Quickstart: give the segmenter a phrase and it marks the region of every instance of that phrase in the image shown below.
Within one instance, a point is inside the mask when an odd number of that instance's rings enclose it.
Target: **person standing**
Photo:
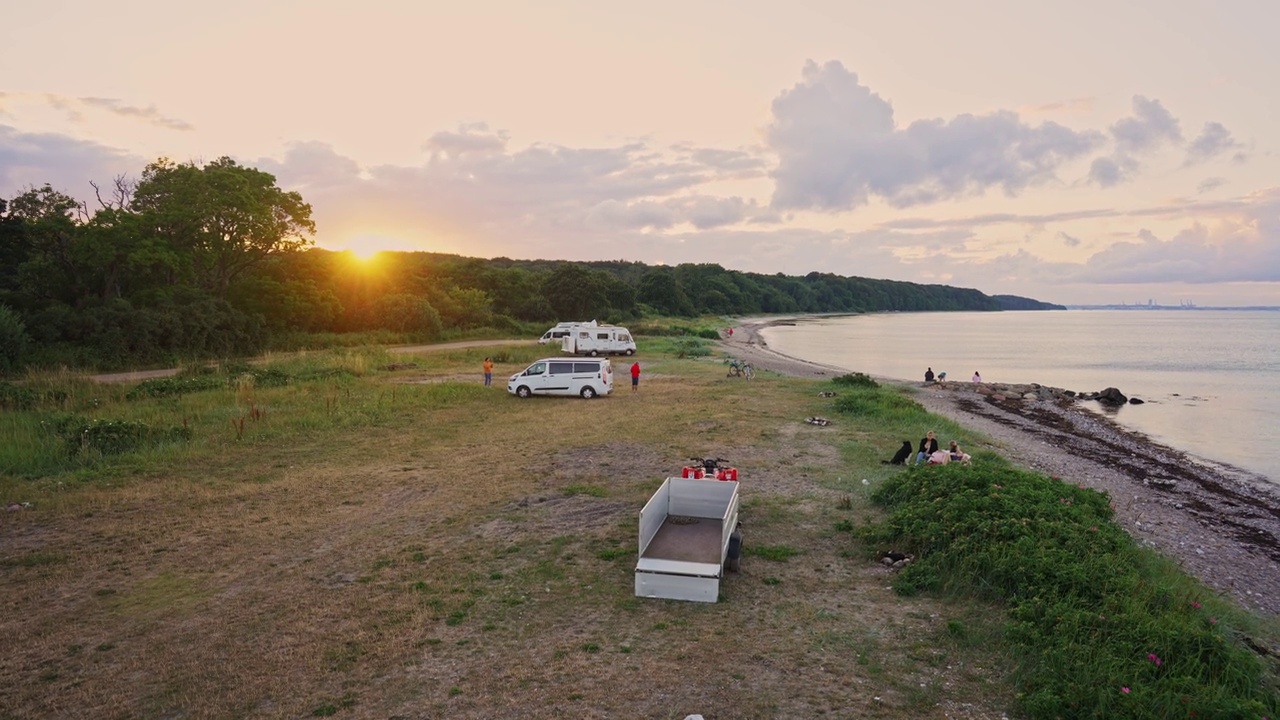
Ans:
[[[493,363],[490,357],[485,357],[483,364],[484,384],[487,387],[492,385],[492,377]]]
[[[630,370],[632,390],[634,394],[638,389],[639,382],[641,371],[638,361],[631,366]]]
[[[975,371],[972,377],[972,383],[981,383],[982,381],[979,371]]]
[[[925,376],[925,383],[933,383],[935,375],[930,366],[926,371]]]

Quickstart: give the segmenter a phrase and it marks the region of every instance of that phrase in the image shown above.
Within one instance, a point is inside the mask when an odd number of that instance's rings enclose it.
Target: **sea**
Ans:
[[[1123,427],[1213,464],[1240,469],[1280,484],[1280,310],[1147,309],[1071,310],[1054,311],[884,313],[796,319],[795,324],[767,327],[761,334],[770,349],[789,356],[875,376],[923,382],[926,368],[947,373],[947,382],[969,382],[976,371],[985,382],[1032,383],[1084,392],[1114,387],[1145,402],[1109,410],[1092,401],[1081,405],[1106,414]]]

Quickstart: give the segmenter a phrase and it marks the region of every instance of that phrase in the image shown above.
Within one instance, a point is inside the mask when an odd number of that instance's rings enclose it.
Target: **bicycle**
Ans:
[[[751,380],[754,376],[754,370],[749,362],[741,362],[734,360],[729,363],[730,367],[726,377],[744,377]]]

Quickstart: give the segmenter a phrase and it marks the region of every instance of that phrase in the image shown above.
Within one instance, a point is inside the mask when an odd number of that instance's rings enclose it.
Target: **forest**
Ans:
[[[201,165],[161,159],[146,166],[139,178],[118,177],[106,188],[91,182],[95,200],[85,203],[49,185],[30,188],[10,199],[0,198],[0,373],[13,374],[29,367],[123,368],[252,355],[270,350],[370,342],[422,342],[485,332],[536,335],[555,320],[592,318],[619,324],[644,318],[803,313],[906,311],[981,311],[1061,309],[1055,305],[1015,296],[989,296],[972,289],[816,273],[801,276],[740,272],[713,264],[649,265],[640,262],[485,259],[426,252],[387,252],[368,259],[315,247],[312,210],[299,193],[279,188],[275,176],[224,157]]]

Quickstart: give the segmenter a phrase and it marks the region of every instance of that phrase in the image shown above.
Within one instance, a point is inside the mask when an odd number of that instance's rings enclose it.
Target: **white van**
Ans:
[[[605,358],[547,358],[535,362],[523,371],[511,376],[508,383],[508,392],[522,398],[527,398],[533,395],[578,395],[586,399],[611,394],[613,389],[611,360]]]
[[[636,345],[628,330],[623,327],[607,325],[593,327],[581,326],[572,329],[561,341],[561,348],[564,353],[583,354],[593,356],[613,354],[633,355],[636,350]]]
[[[564,337],[569,334],[571,330],[579,326],[590,327],[597,327],[597,322],[593,319],[592,321],[582,322],[573,321],[559,323],[547,331],[538,341],[539,344],[544,344],[553,343],[559,345]]]

